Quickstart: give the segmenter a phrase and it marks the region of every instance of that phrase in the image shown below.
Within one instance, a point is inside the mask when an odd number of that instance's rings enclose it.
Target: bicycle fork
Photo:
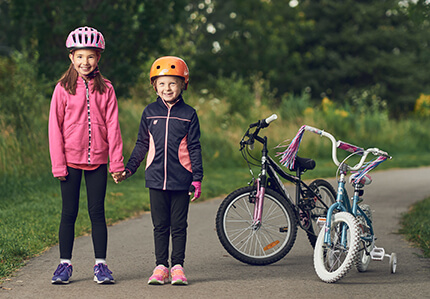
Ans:
[[[257,226],[256,227],[260,226],[262,218],[263,208],[264,199],[265,193],[265,189],[264,185],[261,185],[260,178],[257,181],[257,186],[256,201],[254,207],[253,222],[253,226]]]
[[[267,182],[267,156],[268,152],[267,147],[267,137],[264,137],[261,162],[262,163],[261,168],[261,173],[257,181],[257,186],[256,201],[254,206],[253,223],[254,228],[260,228],[261,224],[263,209],[264,199]]]
[[[327,246],[331,246],[331,227],[333,212],[335,210],[343,211],[347,211],[347,210],[342,203],[349,205],[349,201],[347,200],[344,201],[343,199],[348,197],[345,187],[345,183],[346,183],[345,179],[346,171],[340,171],[340,176],[338,184],[337,196],[336,203],[330,206],[327,212],[325,229],[324,242]],[[341,240],[340,244],[345,248],[347,247],[347,227],[343,224],[341,228],[342,231],[341,236]]]

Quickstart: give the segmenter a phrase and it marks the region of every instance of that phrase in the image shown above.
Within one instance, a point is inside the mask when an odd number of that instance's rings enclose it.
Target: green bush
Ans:
[[[359,101],[336,106],[325,98],[321,104],[312,106],[306,93],[285,96],[280,106],[273,105],[272,94],[263,80],[259,79],[251,86],[236,77],[217,79],[217,87],[212,89],[194,90],[192,84],[184,95],[186,101],[196,109],[200,119],[202,151],[205,176],[203,183],[203,198],[209,198],[226,194],[239,187],[245,186],[250,179],[250,174],[240,154],[239,143],[249,124],[277,113],[279,118],[260,133],[268,136],[270,153],[274,155],[284,149],[275,147],[280,144],[286,145],[296,134],[301,125],[306,124],[328,131],[339,139],[364,147],[376,146],[387,151],[394,156],[394,160],[382,164],[379,169],[390,167],[415,167],[429,164],[430,144],[422,140],[430,140],[430,119],[424,118],[396,120],[389,118],[386,107],[377,99],[364,97]],[[2,191],[0,214],[0,277],[7,276],[27,258],[31,257],[58,242],[57,233],[60,218],[61,198],[58,183],[51,175],[47,130],[50,96],[55,83],[48,84],[36,75],[37,59],[17,53],[11,58],[0,57],[0,187]],[[139,171],[128,180],[117,186],[109,179],[106,201],[106,213],[109,225],[149,209],[148,193],[144,186],[144,167],[140,167]],[[142,74],[141,82],[131,93],[132,97],[128,99],[118,99],[120,123],[124,145],[125,163],[134,148],[142,112],[146,104],[155,100],[155,94]],[[302,141],[299,155],[317,160],[317,170],[305,174],[308,176],[332,176],[336,173],[331,158],[331,145],[329,141],[307,132]],[[90,231],[90,222],[86,210],[86,188],[82,188],[79,217],[76,226],[77,236]],[[257,144],[253,153],[257,157],[261,149]],[[420,206],[421,210],[430,209],[426,206]]]
[[[290,120],[293,124],[295,120],[299,120],[303,119],[306,108],[311,107],[311,99],[309,93],[303,92],[300,96],[296,96],[292,94],[284,95],[281,100],[281,103],[279,108],[280,114],[284,120]]]
[[[430,198],[428,198],[412,206],[407,214],[406,212],[402,217],[401,223],[403,227],[399,232],[406,236],[407,240],[413,243],[417,247],[422,249],[425,257],[430,258]]]
[[[7,78],[0,85],[0,91],[1,97],[0,106],[1,110],[0,119],[0,177],[5,174],[26,175],[30,175],[35,169],[39,170],[46,169],[48,165],[47,136],[47,118],[49,111],[49,98],[46,96],[48,84],[37,75],[37,55],[32,58],[25,53],[15,52],[11,58],[0,58],[0,78]],[[28,165],[32,165],[30,170]],[[9,66],[5,66],[8,62]]]

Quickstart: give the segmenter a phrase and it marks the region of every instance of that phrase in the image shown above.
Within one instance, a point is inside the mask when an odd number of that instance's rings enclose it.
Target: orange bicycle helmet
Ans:
[[[155,79],[160,76],[177,76],[183,78],[185,82],[184,90],[186,90],[188,85],[189,79],[189,70],[184,60],[178,57],[172,56],[166,56],[157,59],[152,65],[150,71],[150,81],[153,86],[153,84]]]

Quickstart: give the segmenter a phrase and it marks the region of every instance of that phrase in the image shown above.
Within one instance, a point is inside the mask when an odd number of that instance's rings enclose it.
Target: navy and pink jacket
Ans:
[[[160,97],[154,102],[148,105],[143,111],[136,144],[131,156],[126,167],[133,175],[147,154],[145,175],[147,188],[163,190],[188,190],[192,181],[201,181],[203,178],[203,172],[200,140],[200,130],[198,117],[195,109],[185,103],[180,95],[179,99],[170,109]]]
[[[49,144],[53,177],[68,176],[67,164],[79,164],[92,165],[107,164],[109,159],[109,172],[116,172],[124,170],[122,150],[123,146],[118,118],[118,105],[114,89],[109,80],[105,80],[108,87],[105,93],[92,92],[93,79],[87,85],[82,77],[78,77],[76,95],[71,95],[58,83],[54,90],[51,102],[49,120]]]

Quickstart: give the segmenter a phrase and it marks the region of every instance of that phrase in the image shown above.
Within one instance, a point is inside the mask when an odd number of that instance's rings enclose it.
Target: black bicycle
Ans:
[[[266,127],[277,118],[276,113],[268,118],[251,124],[240,142],[240,150],[250,169],[252,179],[248,186],[235,190],[224,199],[217,212],[216,219],[216,229],[219,240],[223,246],[233,257],[242,262],[253,265],[265,265],[273,263],[283,258],[290,250],[295,242],[298,225],[306,232],[310,243],[314,248],[320,229],[317,220],[324,221],[328,208],[336,201],[336,192],[329,182],[319,179],[315,180],[308,185],[300,177],[305,171],[315,169],[315,161],[311,159],[296,157],[294,165],[290,170],[295,172],[295,176],[287,173],[269,156],[267,145],[267,137],[259,135],[261,129]],[[291,197],[280,178],[280,177],[296,185],[295,202]],[[262,144],[261,158],[252,157],[251,152],[256,141]],[[261,169],[257,179],[253,174],[251,165],[258,165]]]

